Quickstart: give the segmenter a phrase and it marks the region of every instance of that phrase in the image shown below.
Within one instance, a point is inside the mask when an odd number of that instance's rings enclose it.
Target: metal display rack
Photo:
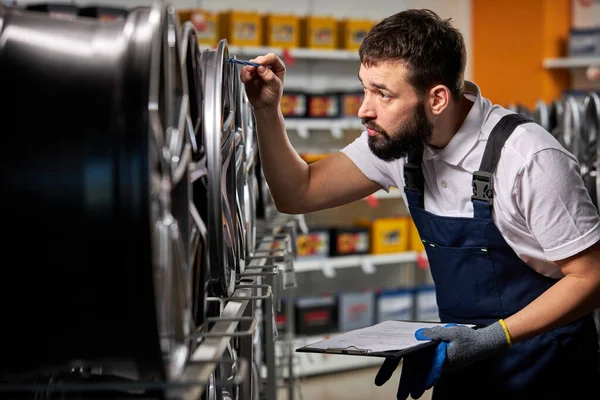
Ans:
[[[278,334],[274,321],[274,312],[280,302],[280,296],[283,291],[294,286],[293,251],[294,220],[291,216],[279,215],[261,226],[264,235],[258,240],[259,245],[245,272],[240,275],[233,295],[229,297],[208,298],[207,302],[218,302],[222,310],[219,316],[207,319],[210,329],[197,335],[198,345],[191,356],[180,379],[173,382],[117,382],[52,384],[45,382],[35,385],[0,385],[0,398],[18,398],[19,394],[37,392],[48,396],[39,398],[70,398],[68,393],[77,393],[77,399],[96,398],[100,394],[107,394],[102,398],[125,400],[143,399],[194,400],[206,399],[257,400],[276,400],[280,386],[275,355],[275,344]],[[236,375],[223,379],[211,379],[217,368],[228,364],[235,364]],[[238,360],[227,360],[224,355],[233,338],[239,339],[237,348]],[[259,367],[263,364],[267,371],[266,377],[262,379],[253,378],[252,366],[255,362]],[[222,390],[227,385],[236,387],[238,395],[228,397]],[[144,395],[123,395],[125,391],[143,391]],[[294,380],[292,375],[288,382],[292,392]],[[51,397],[51,392],[56,392],[60,397]],[[118,390],[123,391],[119,396],[113,393]],[[259,336],[261,331],[260,326],[264,326],[264,332]],[[277,243],[285,243],[282,248]]]
[[[4,303],[5,322],[15,329],[5,329],[2,339],[9,344],[0,373],[0,399],[241,400],[276,400],[280,384],[275,356],[275,311],[280,309],[282,293],[295,286],[294,263],[297,218],[277,212],[260,166],[253,112],[225,39],[214,49],[199,48],[196,30],[190,22],[181,25],[169,0],[154,0],[152,6],[122,10],[124,19],[107,23],[98,16],[91,18],[75,5],[68,20],[56,18],[56,6],[48,4],[30,9],[0,6],[0,63],[6,72],[2,82],[7,96],[13,96],[10,112],[18,115],[28,109],[28,96],[43,98],[58,79],[67,93],[45,110],[45,128],[63,127],[49,146],[38,146],[21,160],[31,170],[11,172],[9,190],[31,200],[39,214],[19,211],[15,225],[30,226],[32,221],[48,227],[47,237],[67,232],[63,238],[43,242],[25,266],[4,281],[15,290],[28,295]],[[27,171],[42,170],[53,163],[71,172],[68,194],[57,184],[44,196],[30,197],[34,191],[17,193],[17,189],[39,187],[40,183]],[[27,41],[10,33],[24,28],[54,43],[70,43],[58,57],[54,47],[35,47],[39,57],[24,58]],[[35,72],[49,66],[33,60],[51,58],[58,73],[54,80]],[[22,134],[41,141],[40,128],[31,124]],[[98,96],[104,100],[75,113],[71,110]],[[62,140],[74,143],[72,160],[63,154]],[[62,230],[51,222],[59,219],[75,225]],[[25,81],[32,85],[29,91],[8,82]],[[106,54],[92,50],[99,39]],[[56,326],[38,334],[37,327]],[[7,244],[19,253],[16,240]],[[34,318],[23,317],[35,308]],[[260,373],[262,366],[268,371],[263,378]],[[10,68],[27,63],[28,68]],[[58,243],[68,251],[57,251]],[[69,209],[79,210],[74,218]]]
[[[280,306],[282,292],[295,286],[293,263],[293,246],[295,242],[295,220],[290,216],[280,214],[259,227],[263,234],[254,255],[250,261],[236,286],[233,296],[226,298],[211,298],[207,300],[219,302],[223,307],[220,316],[209,320],[212,325],[208,332],[202,335],[202,340],[194,352],[182,378],[182,382],[199,382],[191,387],[174,387],[168,389],[165,398],[172,400],[198,400],[208,389],[210,378],[219,364],[224,362],[223,354],[232,338],[239,338],[238,357],[243,361],[237,370],[237,374],[226,382],[215,382],[216,391],[225,383],[239,385],[238,400],[276,400],[281,378],[278,371],[275,355],[275,342],[278,336],[273,312]],[[252,367],[255,363],[266,368],[266,377],[253,380]],[[293,375],[287,380],[291,392],[295,384]],[[257,342],[263,350],[257,354]],[[264,333],[259,328],[260,326],[264,326]]]

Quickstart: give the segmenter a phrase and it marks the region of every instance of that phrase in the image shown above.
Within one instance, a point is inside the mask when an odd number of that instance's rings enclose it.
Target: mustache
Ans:
[[[364,117],[361,121],[363,125],[369,129],[373,130],[386,136],[387,136],[387,132],[381,127],[375,123],[370,119],[365,119]]]

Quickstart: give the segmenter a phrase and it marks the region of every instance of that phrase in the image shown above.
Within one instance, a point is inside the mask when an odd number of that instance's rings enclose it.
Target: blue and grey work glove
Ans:
[[[403,367],[397,394],[397,400],[407,400],[409,393],[413,399],[419,399],[425,391],[431,388],[437,382],[443,369],[449,371],[455,371],[481,360],[511,345],[510,335],[503,320],[497,322],[482,329],[475,329],[462,325],[451,324],[429,328],[423,328],[416,331],[415,336],[418,340],[436,340],[441,342],[436,346],[427,348],[407,354],[404,358]],[[401,358],[387,358],[384,362],[377,374],[375,380],[375,385],[380,386],[388,381],[399,364]]]

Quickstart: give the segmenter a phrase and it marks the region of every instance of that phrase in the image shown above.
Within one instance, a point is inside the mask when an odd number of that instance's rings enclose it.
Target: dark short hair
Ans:
[[[384,19],[373,27],[364,39],[359,49],[360,60],[363,65],[370,67],[386,62],[404,62],[409,72],[408,80],[421,96],[428,90],[435,85],[441,84],[447,87],[454,98],[458,100],[464,91],[464,72],[466,61],[466,52],[463,36],[457,29],[452,26],[449,19],[443,20],[433,11],[425,9],[410,9],[398,13]]]

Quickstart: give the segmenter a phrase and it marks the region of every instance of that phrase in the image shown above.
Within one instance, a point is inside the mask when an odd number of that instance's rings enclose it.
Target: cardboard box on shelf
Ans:
[[[392,218],[379,218],[374,220],[364,219],[360,219],[356,221],[356,226],[369,227],[370,241],[370,254],[384,254],[410,251],[410,246],[409,217],[394,217]]]
[[[339,40],[339,48],[347,50],[358,50],[367,33],[368,33],[377,22],[370,20],[348,19],[337,21]]]
[[[290,49],[300,47],[300,19],[298,16],[287,14],[268,14],[263,17],[263,24],[264,38],[263,42],[266,46],[279,47]]]
[[[301,19],[301,24],[302,38],[301,42],[302,46],[313,49],[332,50],[337,48],[338,41],[337,22],[335,18],[326,16],[306,16]]]
[[[228,41],[228,44],[234,46],[261,46],[263,41],[263,21],[262,17],[258,12],[230,10],[219,13],[219,18],[220,36]]]
[[[193,9],[188,12],[187,18],[195,27],[197,34],[198,43],[211,48],[217,45],[220,39],[219,30],[219,21],[218,14],[204,9]]]

